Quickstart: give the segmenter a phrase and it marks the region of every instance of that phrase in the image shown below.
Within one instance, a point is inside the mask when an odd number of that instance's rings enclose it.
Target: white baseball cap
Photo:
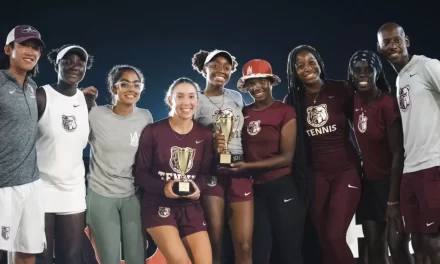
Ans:
[[[68,46],[64,48],[60,51],[58,53],[56,58],[56,62],[54,63],[58,64],[61,59],[68,53],[73,51],[77,51],[84,55],[86,62],[88,61],[88,56],[89,58],[87,51],[83,48],[79,46],[75,45],[71,45],[73,46]]]
[[[217,49],[209,53],[205,60],[205,64],[206,64],[212,61],[216,56],[222,54],[220,55],[225,55],[225,58],[232,64],[233,59],[231,54],[228,52],[224,50],[217,50]]]

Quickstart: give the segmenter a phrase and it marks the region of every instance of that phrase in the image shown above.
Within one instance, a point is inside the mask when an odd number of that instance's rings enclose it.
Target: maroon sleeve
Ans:
[[[281,128],[282,127],[288,122],[291,120],[296,118],[296,112],[294,108],[288,105],[285,105],[285,112],[284,112],[281,124]]]
[[[203,130],[206,136],[205,137],[202,156],[202,159],[198,175],[197,174],[196,181],[195,181],[201,192],[205,189],[206,185],[205,180],[206,182],[206,177],[211,176],[213,172],[214,168],[213,157],[213,141],[212,132],[205,132],[205,130]]]
[[[143,131],[139,140],[138,155],[137,153],[135,172],[135,184],[142,188],[146,192],[156,195],[160,195],[165,196],[164,189],[167,182],[157,178],[154,178],[151,174],[151,169],[153,165],[153,158],[152,154],[155,153],[153,137],[154,126],[148,124]]]
[[[400,112],[398,108],[397,101],[393,97],[389,96],[386,95],[384,98],[382,108],[382,115],[384,122],[387,127],[391,125],[397,118],[400,118]]]

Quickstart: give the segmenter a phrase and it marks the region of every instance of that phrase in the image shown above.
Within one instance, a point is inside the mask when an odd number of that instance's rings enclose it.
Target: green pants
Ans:
[[[92,236],[95,241],[96,246],[100,259],[100,263],[105,264],[120,264],[121,258],[121,245],[123,252],[123,258],[126,264],[138,264],[145,263],[144,250],[144,243],[143,232],[141,222],[141,210],[139,198],[135,195],[124,198],[113,198],[105,197],[94,192],[89,188],[86,199],[87,205],[86,221],[91,231]]]

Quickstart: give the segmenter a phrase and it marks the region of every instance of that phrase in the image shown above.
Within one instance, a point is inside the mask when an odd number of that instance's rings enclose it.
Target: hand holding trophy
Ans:
[[[232,156],[228,148],[228,146],[232,139],[233,135],[236,131],[237,124],[238,120],[238,117],[224,114],[220,112],[215,120],[213,120],[214,126],[216,133],[221,133],[224,137],[224,148],[219,157],[218,166],[223,167],[229,167],[232,162]]]
[[[190,168],[190,163],[192,158],[194,154],[194,150],[190,148],[186,147],[188,148],[178,148],[176,153],[177,157],[178,165],[177,163],[180,173],[180,180],[174,183],[173,187],[173,191],[176,195],[181,196],[187,196],[191,194],[195,191],[195,189],[191,181],[187,178],[186,174]]]

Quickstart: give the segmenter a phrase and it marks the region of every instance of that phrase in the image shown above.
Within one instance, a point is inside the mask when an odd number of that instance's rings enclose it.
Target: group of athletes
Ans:
[[[169,117],[155,122],[149,110],[135,107],[144,89],[144,76],[138,68],[128,65],[117,65],[108,73],[108,89],[113,99],[110,105],[95,106],[98,90],[94,87],[78,88],[88,69],[92,67],[93,57],[80,45],[67,45],[51,51],[48,56],[58,77],[57,84],[37,85],[32,79],[38,72],[38,61],[45,46],[38,31],[30,25],[17,26],[8,34],[0,67],[0,250],[14,252],[14,263],[53,263],[54,249],[57,263],[80,264],[84,222],[89,226],[102,264],[120,264],[120,240],[127,264],[145,263],[143,230],[153,239],[169,264],[221,264],[225,220],[230,229],[236,264],[303,263],[302,249],[306,214],[310,216],[318,234],[324,264],[354,264],[355,260],[346,242],[346,232],[355,213],[365,235],[369,264],[387,264],[388,248],[395,264],[440,264],[440,64],[438,60],[408,53],[409,39],[402,28],[394,23],[386,23],[377,32],[378,51],[397,71],[397,96],[392,95],[379,56],[373,51],[363,50],[356,52],[348,62],[348,80],[339,81],[328,79],[322,59],[314,48],[304,45],[296,47],[287,57],[288,93],[283,102],[273,99],[272,88],[282,82],[266,60],[253,59],[244,65],[237,87],[243,93],[248,92],[255,101],[246,106],[239,91],[224,88],[238,67],[237,59],[226,50],[200,51],[192,57],[192,66],[207,80],[203,91],[193,80],[183,77],[175,80],[168,89],[164,101],[170,107]],[[231,117],[235,120],[229,140],[214,128],[220,117]],[[91,148],[87,190],[84,177],[83,150],[89,142]],[[179,196],[175,187],[182,179],[182,173],[189,180],[192,192]],[[232,165],[218,166],[219,155],[226,149],[231,153]],[[181,153],[190,150],[186,171],[182,172]],[[408,249],[410,236],[415,255],[414,260]]]

